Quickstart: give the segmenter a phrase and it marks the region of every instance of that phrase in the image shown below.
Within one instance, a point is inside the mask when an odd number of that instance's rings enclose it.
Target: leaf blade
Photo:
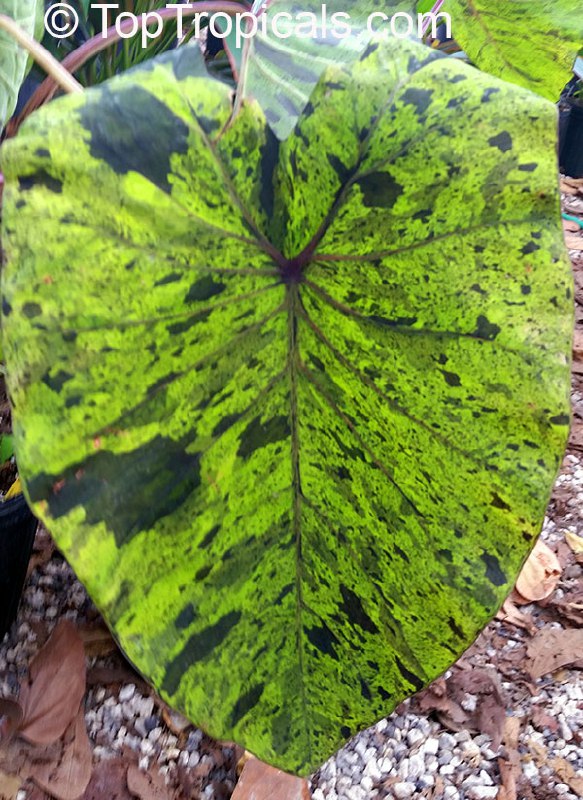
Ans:
[[[5,236],[9,262],[3,289],[12,312],[4,321],[19,460],[31,501],[56,535],[129,656],[169,700],[217,738],[233,738],[290,771],[309,772],[349,736],[443,671],[498,609],[537,532],[566,437],[571,316],[569,267],[562,240],[553,157],[555,114],[551,104],[411,44],[371,46],[348,70],[336,68],[323,77],[288,141],[273,138],[259,104],[247,103],[229,127],[229,89],[180,67],[184,52],[78,98],[66,98],[32,118],[5,151],[7,182]],[[168,136],[148,140],[146,164],[136,155],[151,108]],[[129,96],[139,98],[141,124],[120,126],[119,105]],[[70,226],[55,235],[54,218]],[[56,131],[68,130],[66,148]]]

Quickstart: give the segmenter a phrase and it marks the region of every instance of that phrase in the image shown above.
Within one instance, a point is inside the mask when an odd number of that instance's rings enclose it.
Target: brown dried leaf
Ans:
[[[573,334],[573,353],[575,357],[583,357],[583,331],[579,330],[575,330]]]
[[[161,705],[162,716],[163,720],[172,733],[176,736],[179,736],[190,727],[192,727],[192,722],[178,712],[177,712],[165,705]]]
[[[142,691],[147,692],[148,686],[143,679],[138,676],[136,672],[127,665],[120,666],[107,666],[103,667],[95,666],[90,668],[87,673],[87,686],[99,685],[106,686],[117,684],[133,683]]]
[[[492,738],[494,750],[500,745],[506,713],[506,703],[497,675],[491,670],[477,668],[467,665],[462,668],[457,664],[448,680],[440,678],[415,697],[414,705],[420,711],[427,713],[434,711],[442,725],[453,731],[459,731],[465,729],[486,734]],[[467,711],[462,706],[467,694],[476,695],[476,705],[474,711]]]
[[[530,715],[532,726],[541,732],[544,728],[548,728],[551,732],[556,733],[559,727],[557,719],[549,715],[544,709],[537,705],[533,705]]]
[[[571,426],[569,441],[569,447],[578,450],[583,450],[583,423],[574,421]]]
[[[527,656],[531,663],[527,665],[527,671],[534,680],[546,674],[554,672],[562,667],[573,665],[583,658],[583,629],[559,629],[543,628],[530,640],[527,646]]]
[[[51,559],[55,550],[55,546],[51,536],[48,533],[42,524],[40,524],[36,534],[33,551],[27,569],[27,579],[37,567],[41,567],[48,563]]]
[[[25,780],[27,776],[28,756],[27,746],[20,740],[16,738],[2,745],[0,749],[0,769],[10,774],[18,774]]]
[[[15,800],[16,796],[22,785],[22,780],[16,776],[7,774],[0,770],[0,800]]]
[[[544,542],[538,540],[524,565],[516,583],[516,589],[521,596],[529,601],[538,601],[550,596],[556,587],[561,575],[561,567],[556,556]]]
[[[576,196],[578,193],[578,188],[571,183],[570,179],[561,178],[560,185],[560,189],[561,193],[566,194],[572,196]]]
[[[525,630],[532,634],[536,631],[536,624],[531,616],[523,614],[515,605],[510,597],[507,598],[499,612],[498,611],[497,619]]]
[[[493,670],[474,667],[470,670],[461,671],[455,670],[452,677],[455,693],[455,697],[459,699],[460,705],[466,693],[478,696],[475,711],[471,712],[469,722],[471,727],[488,736],[492,739],[492,749],[497,750],[501,743],[506,719],[506,700],[498,676]]]
[[[23,710],[21,705],[17,701],[6,698],[0,698],[0,743],[4,743],[10,740],[14,736],[21,724],[23,717]]]
[[[135,795],[141,800],[171,800],[174,794],[166,785],[163,777],[158,772],[154,773],[150,771],[146,772],[140,770],[138,766],[134,764],[129,766],[127,773],[127,785],[130,792]]]
[[[310,800],[311,796],[308,783],[306,780],[285,773],[256,759],[252,759],[246,763],[232,796],[232,800],[280,800]]]
[[[578,189],[581,194],[583,194],[583,178],[573,178],[569,176],[561,176],[561,186],[566,185]]]
[[[40,762],[31,766],[30,775],[37,785],[57,800],[78,800],[84,793],[89,783],[92,772],[92,751],[86,729],[83,706],[81,706],[75,719],[70,725],[63,738],[63,743],[61,755],[57,761]]]
[[[548,761],[549,766],[553,769],[561,780],[561,782],[567,784],[578,797],[583,797],[583,777],[577,775],[571,763],[563,758],[555,758]]]
[[[43,790],[36,786],[33,786],[30,792],[27,796],[27,800],[51,800],[47,794]]]
[[[583,250],[583,237],[577,234],[566,232],[565,235],[565,242],[568,250]]]
[[[88,786],[80,800],[134,800],[127,787],[126,779],[127,765],[121,759],[103,761],[98,763],[95,768]]]
[[[78,632],[85,649],[85,653],[87,657],[105,657],[117,651],[118,647],[109,630],[103,621],[90,625],[83,625],[78,627]]]
[[[538,741],[532,739],[528,741],[528,746],[532,754],[534,762],[539,768],[546,764],[548,756],[548,751],[546,747]]]
[[[436,712],[444,725],[451,730],[459,731],[465,728],[468,722],[468,714],[448,694],[448,682],[443,678],[439,678],[430,685],[415,696],[414,703],[416,708],[423,713],[427,713]]]
[[[498,760],[505,800],[517,800],[517,783],[519,782],[522,772],[520,757],[518,751],[518,747],[520,732],[523,720],[518,717],[512,717],[508,716],[505,721],[502,739],[505,747],[505,757]]]
[[[39,745],[47,745],[61,737],[76,715],[85,691],[85,657],[83,645],[74,625],[66,619],[58,623],[46,644],[35,656],[30,665],[28,681],[22,686],[19,700],[23,708],[24,718],[19,734],[26,740]]]
[[[577,555],[583,554],[583,537],[571,532],[566,532],[565,538],[569,546],[573,552]]]

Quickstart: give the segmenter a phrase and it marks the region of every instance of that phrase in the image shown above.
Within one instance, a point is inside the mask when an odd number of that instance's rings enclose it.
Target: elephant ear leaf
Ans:
[[[473,640],[505,598],[538,533],[568,433],[572,284],[559,215],[555,157],[555,108],[545,100],[410,42],[371,43],[352,65],[326,70],[287,140],[276,140],[258,103],[245,101],[233,119],[230,88],[203,75],[198,50],[188,46],[91,91],[55,101],[30,117],[2,152],[5,173],[3,323],[17,456],[29,500],[68,557],[131,660],[169,702],[219,739],[234,740],[283,769],[304,774],[321,764],[346,738],[390,712],[400,701],[442,673]]]
[[[21,84],[30,65],[28,53],[19,45],[4,31],[0,31],[0,126],[3,127],[11,116],[15,109]],[[42,14],[44,7],[42,0],[0,0],[0,14],[10,17],[27,33],[31,36],[39,33],[39,19],[42,26]]]
[[[443,11],[451,14],[453,34],[470,58],[481,70],[529,89],[555,102],[571,76],[575,59],[583,43],[583,12],[581,0],[553,0],[549,2],[534,2],[528,0],[445,0]]]
[[[380,10],[378,0],[342,0],[326,11],[327,6],[313,0],[269,0],[265,4],[259,1],[253,6],[259,16],[258,34],[247,40],[243,55],[243,62],[238,85],[238,101],[251,96],[259,102],[270,126],[280,140],[286,139],[310,98],[311,93],[324,71],[334,65],[350,64],[363,51],[371,37],[366,25],[369,15]],[[382,12],[388,16],[400,12],[415,15],[415,0],[386,0],[382,5]]]

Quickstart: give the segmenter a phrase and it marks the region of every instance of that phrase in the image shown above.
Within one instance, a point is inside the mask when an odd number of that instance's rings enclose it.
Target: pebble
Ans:
[[[438,741],[439,749],[447,751],[452,751],[456,745],[456,739],[451,734],[447,733],[442,733],[439,737]]]
[[[410,781],[415,781],[425,774],[425,763],[422,754],[416,754],[411,756],[409,760],[408,774],[407,776]]]
[[[438,751],[439,747],[439,743],[438,739],[430,737],[425,742],[423,746],[423,750],[425,754],[430,755],[436,755]]]
[[[492,786],[483,786],[477,785],[471,787],[468,791],[467,795],[470,800],[496,800],[498,793],[498,787]]]
[[[416,745],[420,742],[424,740],[424,736],[422,732],[417,728],[413,728],[407,735],[406,739],[410,747],[414,747]]]
[[[444,792],[444,800],[459,800],[459,793],[456,787],[450,785],[445,787]]]
[[[416,790],[415,784],[411,782],[401,782],[395,783],[392,787],[392,791],[394,795],[397,800],[407,800],[413,796]]]
[[[375,782],[380,782],[382,778],[381,771],[377,762],[374,758],[370,758],[366,763],[364,770],[364,775],[369,777]]]
[[[123,686],[122,687],[119,692],[119,698],[120,702],[124,703],[128,701],[133,697],[135,690],[135,685],[130,683]]]

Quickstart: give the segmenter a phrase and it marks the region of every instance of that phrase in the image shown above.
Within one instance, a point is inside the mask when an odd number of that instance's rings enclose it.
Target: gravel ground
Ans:
[[[582,591],[582,568],[565,542],[566,532],[583,534],[583,441],[577,440],[583,425],[583,378],[575,368],[573,390],[574,436],[558,479],[541,538],[558,554],[564,570],[551,604],[532,604],[519,609],[529,620],[531,632],[499,619],[493,621],[457,665],[463,669],[486,668],[498,680],[508,720],[516,720],[516,727],[507,724],[503,744],[496,748],[486,732],[450,731],[431,714],[420,711],[416,698],[403,704],[392,715],[355,737],[312,777],[313,800],[366,800],[376,798],[451,800],[576,800],[583,795],[576,780],[583,781],[583,672],[568,667],[534,681],[525,673],[526,648],[533,631],[549,625],[561,630],[567,623],[557,609],[562,599]],[[228,800],[236,781],[236,762],[241,754],[235,747],[221,746],[169,710],[119,656],[100,627],[99,616],[66,562],[52,547],[47,534],[41,529],[37,537],[35,561],[27,582],[17,621],[0,647],[0,697],[15,696],[28,664],[58,619],[69,618],[84,631],[98,631],[89,665],[85,715],[95,763],[131,760],[146,769],[157,766],[170,785],[180,787],[185,797]],[[583,329],[583,248],[571,252],[578,284],[577,326]],[[583,215],[583,198],[563,197],[568,212]],[[481,698],[469,691],[461,705],[471,714]],[[18,793],[18,800],[31,797],[28,788]],[[561,770],[562,759],[570,764],[574,772]],[[513,777],[508,779],[509,764]]]

